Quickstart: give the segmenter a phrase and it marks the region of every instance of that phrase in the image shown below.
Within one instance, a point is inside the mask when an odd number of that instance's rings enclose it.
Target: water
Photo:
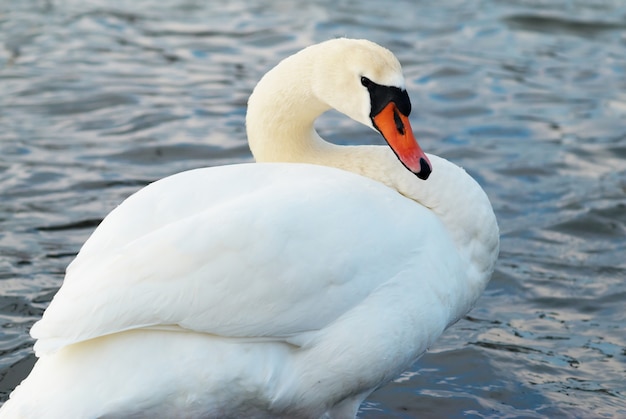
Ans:
[[[390,47],[403,63],[413,104],[412,125],[423,148],[457,162],[479,180],[492,200],[502,231],[502,251],[494,277],[478,306],[440,339],[435,347],[398,380],[374,393],[361,408],[361,418],[484,417],[496,418],[626,417],[626,310],[626,6],[619,0],[404,1],[382,6],[379,1],[242,1],[216,2],[194,1],[29,1],[7,0],[0,5],[0,226],[0,394],[3,400],[34,364],[28,329],[40,316],[62,281],[63,271],[100,220],[125,197],[151,181],[189,168],[251,161],[243,126],[246,98],[261,75],[283,57],[307,45],[336,36],[364,37]],[[317,124],[322,136],[339,143],[381,143],[377,134],[336,114],[329,114]]]

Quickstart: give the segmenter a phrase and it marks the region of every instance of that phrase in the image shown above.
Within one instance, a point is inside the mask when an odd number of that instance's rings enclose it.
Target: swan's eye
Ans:
[[[362,76],[361,79],[361,83],[364,87],[368,87],[370,86],[372,82],[366,77]]]

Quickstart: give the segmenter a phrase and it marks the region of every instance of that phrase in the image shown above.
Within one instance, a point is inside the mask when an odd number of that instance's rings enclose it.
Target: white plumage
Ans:
[[[332,107],[369,126],[379,128],[393,147],[394,143],[371,114],[371,92],[361,77],[383,86],[404,87],[400,67],[392,53],[368,41],[340,39],[317,44],[285,60],[263,78],[250,99],[247,127],[251,149],[260,163],[198,169],[168,177],[143,188],[110,213],[92,235],[68,269],[64,284],[32,331],[39,360],[30,376],[16,389],[0,412],[0,418],[185,417],[353,417],[366,395],[407,368],[448,327],[468,311],[487,284],[498,252],[498,228],[489,202],[481,188],[464,171],[446,160],[412,150],[431,164],[432,176],[422,181],[402,165],[404,148],[370,147],[341,147],[324,142],[311,127],[316,116]]]

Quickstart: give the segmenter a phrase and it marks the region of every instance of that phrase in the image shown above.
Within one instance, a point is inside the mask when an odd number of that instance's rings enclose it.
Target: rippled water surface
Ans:
[[[404,1],[381,5],[380,1],[134,1],[6,1],[0,4],[0,388],[3,400],[34,364],[28,329],[40,316],[62,281],[64,269],[102,218],[124,198],[151,181],[190,168],[251,161],[244,130],[245,101],[259,77],[284,56],[312,43],[338,36],[364,37],[390,47],[402,61],[413,106],[412,123],[423,149],[457,162],[479,180],[492,200],[502,231],[502,251],[494,277],[478,306],[439,340],[437,345],[398,380],[374,393],[361,408],[361,418],[404,417],[626,417],[626,81],[626,8],[620,0]],[[335,113],[320,119],[318,127],[323,136],[340,144],[382,143],[377,134]]]

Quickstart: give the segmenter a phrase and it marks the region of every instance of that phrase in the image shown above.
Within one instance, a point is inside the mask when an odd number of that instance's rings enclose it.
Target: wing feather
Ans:
[[[231,337],[286,339],[298,342],[298,336],[323,328],[363,301],[372,291],[402,270],[423,245],[418,237],[429,237],[429,230],[440,228],[437,220],[430,212],[381,184],[347,172],[318,166],[279,164],[254,164],[195,170],[175,175],[150,185],[129,198],[111,213],[97,229],[68,269],[65,281],[42,318],[31,330],[38,352],[51,352],[69,344],[130,329],[174,326],[193,331]]]

